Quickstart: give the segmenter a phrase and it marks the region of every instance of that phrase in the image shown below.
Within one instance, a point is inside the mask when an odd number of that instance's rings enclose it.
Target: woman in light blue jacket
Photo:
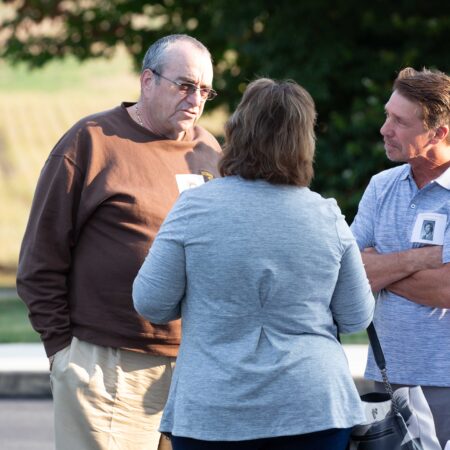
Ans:
[[[336,338],[336,323],[342,333],[361,331],[372,321],[374,301],[357,245],[335,201],[325,199],[308,189],[313,173],[315,108],[311,96],[296,83],[259,79],[249,85],[237,109],[226,124],[226,140],[220,168],[223,177],[183,193],[165,221],[134,283],[133,291],[134,305],[138,312],[152,322],[160,324],[182,317],[182,341],[169,395],[159,430],[171,436],[174,450],[196,449],[337,450],[345,449],[352,426],[365,420],[343,349]]]

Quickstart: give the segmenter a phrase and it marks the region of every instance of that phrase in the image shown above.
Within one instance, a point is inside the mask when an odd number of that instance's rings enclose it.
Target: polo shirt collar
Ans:
[[[409,177],[411,180],[415,180],[414,179],[411,172],[411,167],[409,164],[405,164],[404,167],[404,169],[400,176],[400,180],[407,180]]]
[[[443,187],[448,190],[450,190],[450,166],[448,169],[437,178],[434,181]]]
[[[450,166],[448,169],[437,178],[434,181],[444,188],[448,190],[450,190]],[[410,179],[414,181],[414,178],[411,171],[411,166],[407,163],[404,170],[400,176],[400,180],[405,180]]]

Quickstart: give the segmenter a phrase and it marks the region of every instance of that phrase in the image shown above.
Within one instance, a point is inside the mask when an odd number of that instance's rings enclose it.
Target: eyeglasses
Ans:
[[[151,70],[154,74],[178,86],[179,92],[184,95],[190,95],[199,90],[202,100],[213,100],[218,94],[214,89],[208,88],[203,88],[199,87],[192,83],[186,82],[181,83],[170,79],[162,75],[154,70]]]

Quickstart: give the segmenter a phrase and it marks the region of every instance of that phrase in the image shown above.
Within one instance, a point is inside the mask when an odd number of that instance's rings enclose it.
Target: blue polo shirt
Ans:
[[[351,228],[360,249],[373,246],[381,254],[403,251],[425,245],[417,229],[425,223],[422,218],[437,217],[439,226],[441,233],[440,241],[443,246],[443,263],[450,263],[450,169],[421,189],[418,188],[412,176],[410,165],[406,164],[379,173],[372,178],[361,200],[357,214]],[[402,384],[437,386],[450,386],[450,311],[421,305],[383,289],[378,293],[374,321],[385,355],[390,382]],[[380,375],[370,350],[365,374],[366,378],[382,381]]]

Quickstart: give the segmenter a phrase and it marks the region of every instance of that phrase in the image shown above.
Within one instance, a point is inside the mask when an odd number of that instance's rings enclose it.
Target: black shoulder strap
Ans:
[[[386,369],[386,364],[384,354],[375,328],[373,322],[371,322],[367,329],[367,332],[376,363],[378,367],[381,371]]]
[[[372,321],[366,329],[369,339],[370,343],[373,353],[375,361],[381,373],[382,378],[384,386],[386,391],[389,395],[392,400],[393,408],[396,413],[398,412],[398,406],[394,400],[392,387],[388,379],[386,367],[386,363],[383,351],[373,322]],[[337,337],[340,343],[340,336],[338,330]]]

